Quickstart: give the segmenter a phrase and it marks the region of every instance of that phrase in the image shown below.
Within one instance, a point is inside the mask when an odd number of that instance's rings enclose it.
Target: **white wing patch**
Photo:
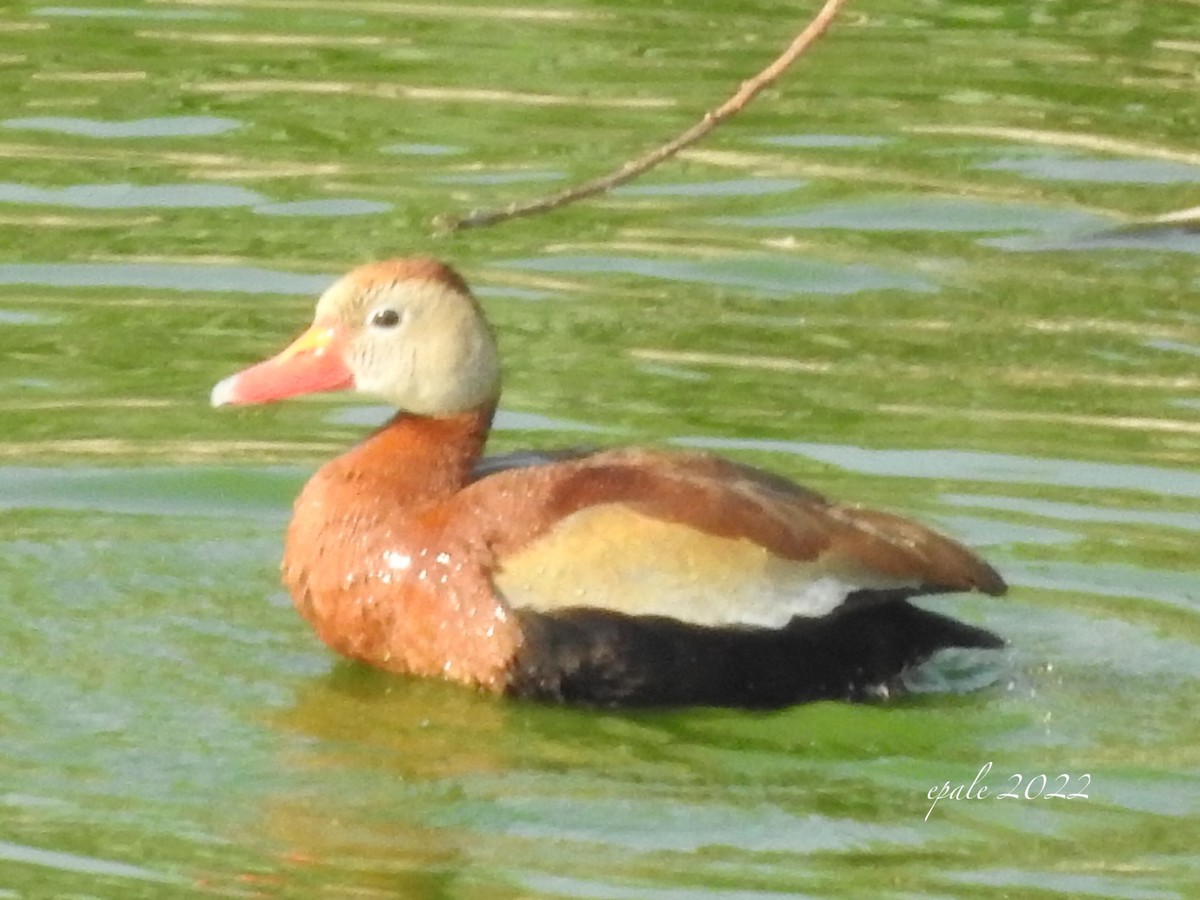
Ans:
[[[631,615],[664,616],[700,625],[782,627],[795,616],[815,617],[827,614],[842,604],[850,593],[861,588],[893,588],[913,586],[865,569],[824,559],[802,562],[778,557],[753,541],[715,536],[690,527],[644,515],[620,503],[588,507],[565,518],[542,537],[504,561],[494,574],[495,588],[510,606],[544,612],[586,606]]]

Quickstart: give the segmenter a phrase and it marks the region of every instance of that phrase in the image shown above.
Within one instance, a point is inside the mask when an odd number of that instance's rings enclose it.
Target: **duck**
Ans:
[[[694,706],[780,708],[816,700],[870,701],[900,694],[909,673],[942,649],[1005,647],[997,634],[912,603],[920,595],[973,591],[1000,596],[1007,585],[993,568],[957,541],[902,516],[834,501],[776,474],[706,452],[638,447],[482,456],[500,396],[501,369],[496,337],[479,302],[454,268],[433,258],[408,258],[365,264],[339,279],[319,297],[311,326],[278,354],[221,380],[210,393],[213,406],[264,404],[316,392],[351,390],[381,399],[397,411],[388,422],[314,473],[297,498],[285,539],[281,575],[297,610],[334,653],[397,675],[438,678],[499,695],[599,707]]]

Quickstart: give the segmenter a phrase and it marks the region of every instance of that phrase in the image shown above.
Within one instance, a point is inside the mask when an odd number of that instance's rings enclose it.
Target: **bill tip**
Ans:
[[[237,376],[233,375],[218,382],[213,388],[210,395],[210,402],[212,407],[219,407],[230,404],[234,402],[234,392]]]

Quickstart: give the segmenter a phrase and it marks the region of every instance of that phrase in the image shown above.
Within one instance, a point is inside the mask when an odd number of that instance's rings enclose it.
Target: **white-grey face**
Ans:
[[[355,389],[379,396],[400,409],[422,415],[448,415],[494,403],[498,395],[500,375],[497,347],[490,329],[473,299],[448,285],[430,280],[409,280],[362,286],[342,281],[327,290],[317,305],[317,318],[338,319],[346,333],[345,359],[355,378]]]

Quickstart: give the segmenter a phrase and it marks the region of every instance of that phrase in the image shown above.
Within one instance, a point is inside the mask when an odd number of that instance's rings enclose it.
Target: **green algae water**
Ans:
[[[708,139],[641,180],[588,204],[451,238],[430,236],[431,218],[538,194],[599,173],[679,132],[777,54],[813,10],[762,1],[656,7],[599,0],[528,6],[291,0],[182,0],[53,6],[16,0],[0,12],[0,897],[408,897],[770,900],[783,897],[1187,899],[1200,881],[1200,730],[1194,712],[1200,655],[1200,177],[1198,5],[1190,0],[1091,4],[860,0],[784,81]],[[916,694],[886,705],[817,704],[773,713],[695,710],[627,714],[521,705],[363,670],[334,659],[298,619],[278,583],[277,565],[291,500],[311,471],[382,417],[379,407],[342,395],[243,412],[207,408],[213,382],[279,348],[306,325],[315,295],[338,274],[367,260],[420,252],[448,258],[476,286],[506,353],[506,391],[492,449],[646,443],[714,449],[836,496],[915,516],[976,546],[1013,584],[1007,598],[936,598],[929,605],[1002,633],[1012,646],[992,662],[949,657],[919,674]]]

